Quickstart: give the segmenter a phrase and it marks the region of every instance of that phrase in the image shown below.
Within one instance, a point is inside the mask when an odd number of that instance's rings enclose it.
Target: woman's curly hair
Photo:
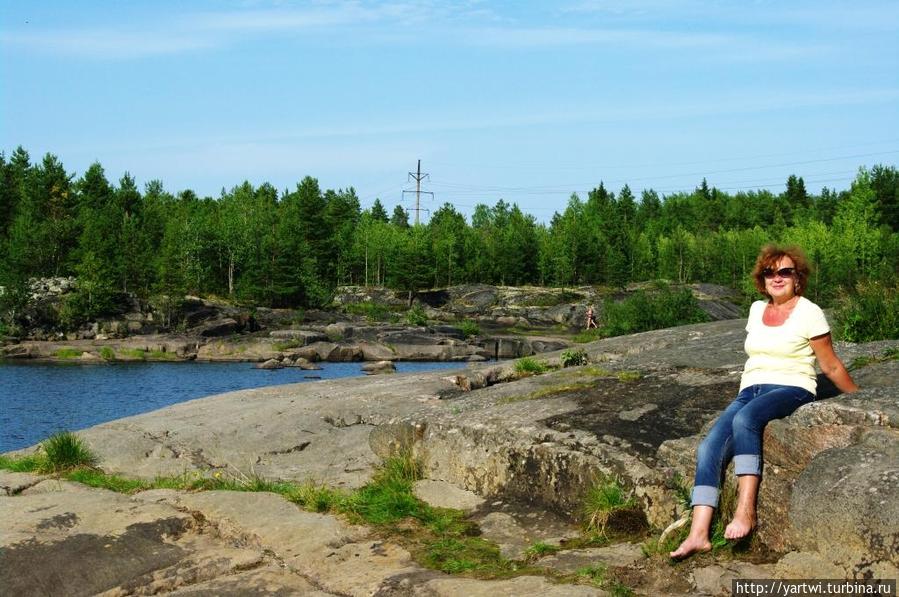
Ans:
[[[756,288],[763,295],[770,298],[766,290],[764,272],[768,268],[775,269],[778,261],[785,256],[793,261],[795,269],[795,293],[800,296],[804,293],[807,285],[806,283],[811,272],[811,264],[800,247],[796,246],[781,246],[773,244],[769,244],[762,247],[761,251],[757,258],[752,274]]]

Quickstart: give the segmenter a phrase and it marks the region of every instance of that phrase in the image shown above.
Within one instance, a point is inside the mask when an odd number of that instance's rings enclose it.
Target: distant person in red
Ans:
[[[594,329],[598,327],[597,326],[594,309],[593,306],[590,306],[587,311],[586,316],[586,329],[588,330],[592,328]]]

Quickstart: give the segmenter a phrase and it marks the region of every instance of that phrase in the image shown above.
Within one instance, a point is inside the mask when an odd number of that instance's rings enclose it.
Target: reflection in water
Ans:
[[[242,389],[361,375],[361,363],[322,363],[320,372],[290,368],[270,371],[254,369],[253,363],[120,363],[104,365],[0,363],[0,452],[22,448],[35,444],[58,430],[78,430],[104,422],[150,411],[196,398]],[[398,372],[423,371],[465,367],[464,363],[402,363],[397,363]]]

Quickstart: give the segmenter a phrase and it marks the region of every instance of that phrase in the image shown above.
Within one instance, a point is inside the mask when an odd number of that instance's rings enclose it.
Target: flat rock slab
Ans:
[[[248,571],[220,578],[216,578],[196,585],[175,590],[167,594],[188,597],[240,597],[249,596],[270,597],[289,597],[300,595],[307,597],[327,597],[336,595],[318,589],[311,583],[277,565],[270,565],[265,568]]]
[[[693,579],[697,594],[717,596],[728,596],[732,594],[732,581],[736,579],[767,579],[772,578],[773,566],[769,565],[759,565],[746,562],[730,562],[732,563],[719,564],[698,568],[693,571]]]
[[[539,559],[537,565],[565,573],[572,573],[582,568],[599,564],[614,567],[626,567],[631,566],[645,558],[641,546],[633,543],[621,543],[606,547],[564,551]]]
[[[21,492],[24,490],[37,484],[47,477],[31,473],[17,472],[13,472],[5,470],[0,470],[0,495],[5,495],[10,496]]]
[[[302,511],[279,495],[268,493],[213,491],[192,493],[173,490],[152,490],[129,496],[55,480],[45,480],[15,496],[0,498],[0,519],[4,522],[0,541],[0,595],[112,595],[169,593],[181,595],[440,595],[466,597],[473,595],[604,595],[593,587],[554,584],[542,577],[523,577],[499,581],[455,578],[417,566],[402,547],[374,538],[368,529],[348,523],[336,517]]]
[[[416,482],[413,488],[414,494],[423,501],[434,507],[457,509],[467,513],[477,509],[485,503],[485,499],[473,492],[461,489],[454,485],[443,481],[425,479]]]
[[[102,490],[65,491],[65,486],[57,485],[61,491],[31,491],[28,495],[0,498],[0,519],[4,521],[0,544],[0,595],[93,594],[112,589],[142,575],[176,565],[187,557],[189,552],[176,541],[196,524],[192,517],[167,506],[136,502],[127,497]]]
[[[542,597],[593,597],[609,595],[606,591],[591,586],[556,584],[542,577],[524,576],[508,580],[488,582],[462,578],[437,578],[412,587],[408,594],[424,597],[495,597],[499,596],[524,597],[538,595]]]
[[[162,410],[109,422],[78,433],[99,457],[104,471],[148,479],[158,476],[176,476],[195,471],[203,473],[219,470],[246,475],[301,481],[311,480],[332,486],[354,488],[366,483],[379,459],[369,447],[368,437],[374,427],[406,413],[433,410],[440,407],[440,397],[458,390],[443,378],[444,372],[352,379],[331,380],[239,391],[177,404]]]
[[[500,502],[494,502],[483,507],[471,520],[478,523],[482,537],[497,544],[503,557],[514,560],[524,560],[528,555],[528,550],[536,543],[543,543],[557,546],[565,540],[580,536],[581,532],[570,521],[547,510],[537,509],[528,509],[522,505]]]

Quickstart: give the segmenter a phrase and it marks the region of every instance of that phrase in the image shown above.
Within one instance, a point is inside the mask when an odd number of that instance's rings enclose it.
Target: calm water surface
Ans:
[[[58,430],[78,430],[104,422],[150,411],[184,401],[235,390],[300,382],[313,382],[312,376],[328,379],[362,375],[360,363],[321,363],[322,371],[307,371],[291,368],[270,371],[254,369],[254,363],[122,363],[101,365],[65,364],[0,363],[0,452],[22,448],[35,444]],[[437,362],[417,363],[401,362],[396,364],[398,372],[404,372],[462,368],[466,364]]]

